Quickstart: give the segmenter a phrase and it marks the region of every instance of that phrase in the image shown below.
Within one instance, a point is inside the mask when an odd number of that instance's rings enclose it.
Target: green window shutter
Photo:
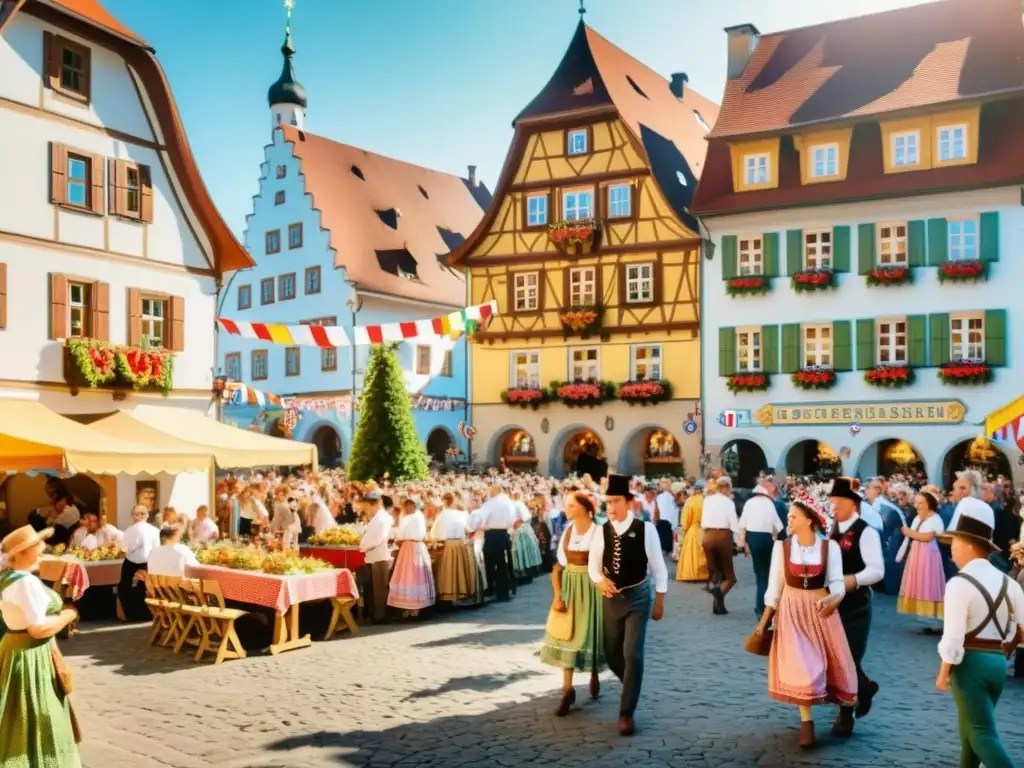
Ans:
[[[908,223],[908,263],[911,268],[924,267],[926,263],[926,222],[923,220],[915,220]]]
[[[724,377],[733,375],[736,371],[735,327],[723,327],[719,329],[719,375]]]
[[[787,230],[787,237],[786,255],[787,265],[787,274],[791,276],[803,270],[804,240],[802,230]]]
[[[907,317],[908,332],[907,347],[907,361],[909,366],[915,368],[927,366],[926,350],[927,322],[927,315],[913,315]]]
[[[1005,308],[985,311],[985,362],[991,366],[1007,366],[1007,321]]]
[[[781,373],[794,373],[800,366],[800,338],[801,330],[799,324],[783,324],[781,328]]]
[[[777,277],[779,274],[779,236],[777,232],[772,232],[763,234],[762,244],[763,250],[763,272],[766,277]]]
[[[738,276],[738,240],[737,236],[731,235],[722,236],[722,274],[723,280],[728,280]]]
[[[981,213],[980,220],[980,253],[982,262],[999,262],[999,216],[998,212]]]
[[[832,244],[833,262],[833,270],[836,272],[849,272],[851,268],[851,234],[849,226],[836,226],[833,230],[833,240]]]
[[[858,226],[858,268],[859,274],[866,275],[876,267],[875,245],[875,223],[865,223]]]
[[[933,266],[940,266],[948,262],[948,224],[946,218],[935,218],[928,220],[928,265]]]
[[[779,373],[779,329],[777,325],[762,326],[762,367],[764,373],[773,374]]]
[[[853,367],[852,357],[853,355],[851,329],[850,321],[833,321],[832,327],[833,345],[833,370],[837,372],[851,371]]]
[[[875,319],[857,319],[856,324],[857,366],[858,370],[869,370],[874,368],[876,364],[876,334]]]
[[[950,361],[950,340],[949,323],[950,319],[948,313],[935,313],[929,315],[929,334],[930,338],[929,349],[929,363],[931,367],[940,367]]]

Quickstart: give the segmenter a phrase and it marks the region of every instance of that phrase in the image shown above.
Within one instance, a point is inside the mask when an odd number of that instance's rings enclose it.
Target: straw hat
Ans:
[[[956,526],[947,530],[945,534],[938,536],[939,540],[946,544],[950,543],[953,537],[961,537],[986,547],[991,551],[998,551],[999,547],[993,542],[994,526],[994,513],[990,505],[979,499],[972,497],[968,497],[961,500],[957,505],[955,513],[959,515]]]
[[[8,558],[45,542],[54,532],[54,528],[47,528],[37,533],[29,524],[17,529],[5,537],[2,542],[2,554]]]

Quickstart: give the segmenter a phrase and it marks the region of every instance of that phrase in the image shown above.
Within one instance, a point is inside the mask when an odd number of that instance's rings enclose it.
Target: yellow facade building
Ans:
[[[688,88],[686,74],[675,74],[669,82],[581,23],[559,67],[543,90],[515,119],[513,141],[491,205],[477,229],[451,256],[449,264],[467,269],[468,304],[498,301],[498,316],[472,337],[470,352],[470,398],[476,460],[563,477],[576,469],[578,454],[588,451],[616,472],[655,474],[697,473],[700,450],[700,234],[688,210],[705,155],[705,136],[717,116],[718,106]]]

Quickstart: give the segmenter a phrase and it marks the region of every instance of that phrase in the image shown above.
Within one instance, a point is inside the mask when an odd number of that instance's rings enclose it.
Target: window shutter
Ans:
[[[102,214],[106,211],[105,178],[105,167],[104,158],[98,155],[92,155],[90,164],[91,182],[90,206],[93,213]]]
[[[109,158],[107,161],[107,203],[108,211],[112,214],[121,214],[123,210],[120,204],[120,196],[121,192],[119,184],[121,164],[115,159]]]
[[[833,228],[832,238],[833,270],[836,272],[849,272],[851,267],[851,234],[849,226],[837,226]]]
[[[129,288],[128,293],[128,346],[139,346],[141,343],[142,331],[142,301],[141,290],[134,288]]]
[[[999,216],[998,212],[981,213],[980,220],[980,253],[982,262],[999,262]]]
[[[185,303],[183,298],[178,296],[171,296],[168,302],[169,306],[170,324],[170,337],[167,347],[174,352],[180,352],[185,350]]]
[[[803,270],[803,257],[804,243],[802,230],[787,230],[787,245],[786,249],[787,267],[787,274],[791,276]]]
[[[779,371],[779,329],[777,325],[768,325],[762,327],[762,367],[764,372],[770,374],[777,374]]]
[[[736,371],[735,327],[721,327],[719,331],[719,375],[724,377],[733,375]]]
[[[800,366],[800,324],[786,324],[781,326],[781,373],[794,373]]]
[[[858,370],[869,370],[874,368],[876,364],[876,328],[874,319],[857,319],[856,326],[857,366]]]
[[[833,343],[833,370],[837,372],[847,372],[853,369],[852,331],[850,321],[846,320],[833,321],[832,327]]]
[[[908,335],[907,361],[909,366],[915,368],[927,366],[926,347],[926,338],[927,334],[926,327],[927,315],[913,315],[907,317]]]
[[[50,274],[50,339],[59,339],[66,338],[68,334],[68,321],[67,308],[68,288],[67,279],[62,275]]]
[[[948,224],[946,218],[934,218],[928,220],[928,265],[933,266],[940,266],[948,262]]]
[[[1007,322],[1005,309],[995,309],[985,311],[985,362],[991,366],[1007,366]]]
[[[738,240],[737,236],[731,235],[722,236],[722,276],[723,280],[729,280],[738,276]]]
[[[52,204],[66,204],[66,183],[67,151],[65,146],[55,142],[50,142],[51,156],[51,187],[50,194]]]
[[[60,74],[60,59],[61,51],[54,34],[50,32],[44,32],[43,38],[44,72],[44,80],[49,88],[54,89],[59,86]]]
[[[763,254],[763,262],[764,276],[769,277],[777,277],[779,274],[779,234],[776,232],[764,233],[762,238]]]
[[[153,217],[152,175],[150,166],[146,165],[138,165],[140,189],[140,219],[145,222],[153,222]]]
[[[931,367],[940,367],[950,361],[950,330],[949,325],[950,319],[948,313],[935,313],[929,315],[929,333],[930,337],[929,352],[929,363]]]
[[[104,282],[94,282],[91,287],[90,296],[91,310],[90,326],[92,337],[103,341],[110,341],[109,320],[109,284]]]
[[[926,224],[924,220],[913,220],[908,223],[908,264],[911,268],[922,267],[926,265]]]
[[[6,263],[0,263],[0,330],[6,329],[7,321],[7,267]]]
[[[875,245],[875,223],[863,223],[858,226],[858,270],[860,275],[866,275],[876,267]]]

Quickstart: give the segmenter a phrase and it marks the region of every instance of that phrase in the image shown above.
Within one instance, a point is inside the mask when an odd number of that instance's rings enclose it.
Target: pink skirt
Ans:
[[[897,604],[897,612],[932,618],[943,618],[945,578],[940,550],[935,540],[928,542],[911,541]]]
[[[827,703],[854,704],[857,696],[857,680],[855,666],[838,611],[824,620],[818,615],[817,602],[828,595],[827,590],[802,590],[787,586],[783,588],[774,622],[774,638],[769,657],[768,691],[771,698],[781,702],[801,706],[809,706]]]
[[[430,556],[424,542],[406,541],[401,544],[392,574],[389,589],[387,605],[404,610],[418,610],[429,607],[436,602],[435,587]]]

